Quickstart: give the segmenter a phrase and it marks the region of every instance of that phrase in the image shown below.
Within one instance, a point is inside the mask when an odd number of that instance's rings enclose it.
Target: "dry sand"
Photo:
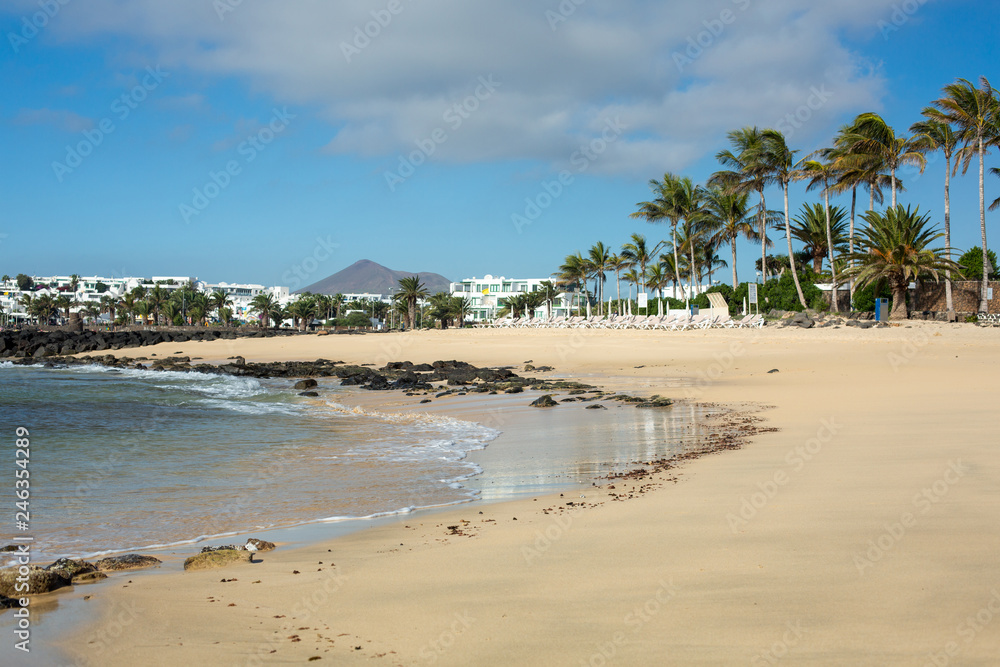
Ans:
[[[587,494],[588,509],[545,515],[545,508],[564,508],[569,498],[546,497],[412,515],[328,543],[261,554],[262,563],[216,571],[135,577],[127,588],[121,577],[93,590],[92,623],[66,645],[85,664],[298,664],[318,655],[318,664],[560,665],[665,664],[994,665],[1000,658],[1000,457],[995,419],[1000,359],[1000,330],[916,322],[911,326],[862,331],[851,329],[678,332],[456,331],[387,335],[310,337],[168,344],[120,354],[178,353],[219,360],[239,353],[249,361],[329,358],[351,363],[458,359],[479,365],[517,364],[529,360],[605,386],[721,403],[756,402],[778,432],[761,435],[743,449],[702,458],[684,465],[679,481],[627,502],[611,502],[608,488]],[[454,524],[472,536],[447,534]]]

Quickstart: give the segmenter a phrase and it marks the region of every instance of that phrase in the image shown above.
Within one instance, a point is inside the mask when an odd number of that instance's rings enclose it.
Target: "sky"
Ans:
[[[636,231],[658,242],[670,229],[628,217],[650,194],[648,182],[670,170],[703,183],[714,171],[728,131],[749,125],[780,128],[800,157],[829,144],[837,129],[862,112],[877,111],[901,133],[956,78],[993,78],[1000,13],[993,3],[970,0],[767,0],[552,0],[493,3],[434,0],[341,1],[149,0],[1,0],[0,141],[4,156],[0,181],[0,274],[194,276],[203,280],[305,286],[365,258],[397,270],[437,272],[455,281],[484,274],[542,278],[555,272],[565,256],[601,241],[617,250]],[[935,154],[923,174],[911,169],[899,174],[907,189],[899,198],[943,222],[944,158]],[[952,182],[953,246],[964,250],[979,243],[977,176],[974,169]],[[740,280],[752,280],[759,248],[738,244]],[[792,213],[820,196],[797,183],[790,192]],[[987,176],[987,200],[1000,196],[1000,179]]]

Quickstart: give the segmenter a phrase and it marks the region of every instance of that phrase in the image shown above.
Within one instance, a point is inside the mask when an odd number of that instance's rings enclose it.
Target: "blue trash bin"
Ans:
[[[875,301],[875,321],[884,322],[888,321],[890,312],[888,299],[880,298]]]

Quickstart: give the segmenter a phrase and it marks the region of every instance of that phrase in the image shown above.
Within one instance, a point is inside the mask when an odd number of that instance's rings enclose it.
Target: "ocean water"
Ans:
[[[177,545],[235,533],[314,522],[347,520],[470,501],[479,495],[466,481],[481,471],[466,455],[487,446],[500,432],[471,422],[429,415],[389,414],[349,409],[337,403],[336,387],[325,387],[322,399],[299,397],[288,379],[265,380],[185,373],[109,369],[97,366],[56,369],[0,364],[0,451],[4,452],[0,474],[0,504],[10,516],[0,516],[0,545],[20,533],[35,537],[35,563],[62,557],[90,557],[162,545]],[[20,426],[30,432],[31,529],[24,534],[14,531],[15,431]]]

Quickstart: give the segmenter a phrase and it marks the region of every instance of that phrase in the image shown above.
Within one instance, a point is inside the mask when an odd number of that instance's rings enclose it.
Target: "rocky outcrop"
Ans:
[[[125,555],[108,557],[97,561],[94,564],[98,571],[118,571],[139,569],[161,564],[161,561],[155,557],[136,554]]]
[[[0,595],[8,597],[20,597],[44,594],[71,585],[71,579],[56,571],[50,571],[37,566],[30,566],[27,576],[21,575],[17,567],[13,567],[0,570]],[[28,586],[28,590],[18,590],[18,583],[22,586],[25,580]]]
[[[252,556],[251,552],[245,550],[229,549],[223,548],[200,553],[185,560],[184,565],[184,570],[197,570],[214,569],[237,563],[250,562]]]

